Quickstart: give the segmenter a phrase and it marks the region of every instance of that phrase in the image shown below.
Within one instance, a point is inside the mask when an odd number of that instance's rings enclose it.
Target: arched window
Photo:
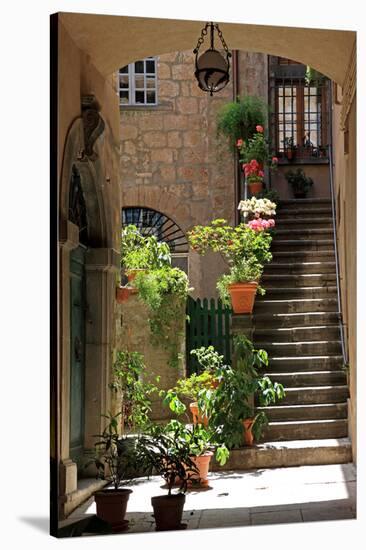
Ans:
[[[149,236],[154,235],[160,241],[165,242],[169,245],[172,255],[172,265],[178,267],[188,273],[188,242],[184,233],[176,223],[170,218],[164,214],[153,209],[142,207],[127,207],[122,209],[122,227],[130,224],[135,225],[143,235]]]

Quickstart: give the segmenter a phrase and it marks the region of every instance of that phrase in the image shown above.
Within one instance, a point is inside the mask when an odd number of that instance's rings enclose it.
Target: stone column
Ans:
[[[86,348],[85,353],[86,361],[85,384],[85,431],[84,446],[86,450],[94,448],[95,439],[93,435],[100,433],[103,428],[104,422],[101,415],[108,412],[110,403],[110,391],[108,387],[110,376],[114,330],[114,310],[116,279],[116,274],[119,270],[120,262],[119,253],[112,248],[97,248],[88,250],[86,256]]]

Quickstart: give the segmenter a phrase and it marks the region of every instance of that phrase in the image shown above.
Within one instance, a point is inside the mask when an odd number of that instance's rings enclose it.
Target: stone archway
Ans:
[[[82,473],[70,456],[70,438],[71,354],[73,350],[71,339],[70,314],[70,261],[74,255],[73,251],[79,250],[79,227],[70,220],[70,187],[73,171],[78,173],[85,204],[88,231],[87,238],[87,247],[84,252],[85,288],[85,307],[83,312],[85,329],[85,372],[84,387],[83,436],[82,446],[84,455],[94,444],[93,435],[100,432],[102,426],[101,415],[108,409],[109,403],[108,383],[113,335],[115,273],[119,266],[118,252],[111,246],[114,236],[111,230],[111,222],[107,220],[108,204],[108,194],[103,193],[102,164],[99,144],[94,144],[87,155],[85,120],[81,117],[74,120],[69,130],[64,150],[59,195],[59,276],[60,280],[58,309],[59,313],[59,384],[58,405],[59,417],[58,444],[60,492],[60,513],[61,517],[67,514],[75,505],[70,502],[81,497],[77,480]]]

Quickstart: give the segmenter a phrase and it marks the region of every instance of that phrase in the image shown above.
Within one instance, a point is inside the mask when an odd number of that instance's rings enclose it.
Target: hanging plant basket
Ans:
[[[258,282],[248,282],[234,283],[229,285],[228,288],[231,298],[232,305],[234,313],[240,314],[245,313],[252,313],[254,305],[255,297],[257,290]]]

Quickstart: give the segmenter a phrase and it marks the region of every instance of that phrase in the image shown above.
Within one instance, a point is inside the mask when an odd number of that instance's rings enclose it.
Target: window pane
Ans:
[[[147,92],[147,103],[156,103],[156,95],[155,91],[150,90],[148,91]]]
[[[136,62],[135,63],[135,73],[143,73],[144,71],[144,65],[143,61],[138,61]]]
[[[121,75],[119,76],[119,80],[120,88],[128,88],[129,86],[129,82],[128,75],[124,74],[126,75]]]
[[[121,91],[119,92],[120,100],[120,104],[128,104],[129,102],[129,92],[127,91]]]
[[[144,76],[142,75],[138,75],[140,76],[135,76],[135,88],[143,89],[144,87]]]
[[[129,65],[125,66],[122,68],[120,68],[119,72],[122,73],[128,73],[128,66]]]
[[[155,77],[149,77],[151,76],[147,77],[146,78],[146,87],[149,88],[155,88]]]
[[[144,93],[144,91],[135,91],[135,103],[136,103],[140,104],[145,102]]]
[[[146,72],[149,73],[155,73],[155,60],[146,60]]]

